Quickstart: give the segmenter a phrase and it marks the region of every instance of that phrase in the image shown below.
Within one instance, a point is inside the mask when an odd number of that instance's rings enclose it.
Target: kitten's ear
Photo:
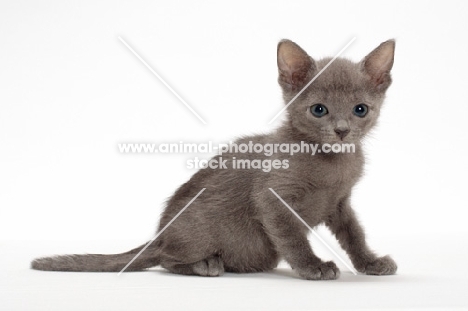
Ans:
[[[279,42],[277,50],[277,62],[279,73],[278,81],[284,91],[288,91],[297,90],[304,86],[311,78],[316,68],[314,60],[297,44],[289,40],[286,39]]]
[[[382,91],[386,90],[391,83],[391,77],[390,72],[393,66],[394,58],[395,44],[395,40],[391,39],[382,43],[375,49],[364,58],[362,62],[362,68],[364,72],[368,75],[373,86]]]

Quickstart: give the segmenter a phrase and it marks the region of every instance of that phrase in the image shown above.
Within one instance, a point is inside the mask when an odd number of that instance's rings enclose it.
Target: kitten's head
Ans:
[[[338,58],[325,69],[331,58],[316,61],[295,43],[289,40],[282,40],[278,45],[277,58],[279,73],[279,83],[282,87],[284,100],[287,105],[318,73],[318,77],[287,107],[291,129],[304,139],[322,143],[356,142],[362,138],[376,123],[386,91],[391,83],[390,71],[393,65],[395,41],[391,40],[384,42],[357,64],[346,59]]]

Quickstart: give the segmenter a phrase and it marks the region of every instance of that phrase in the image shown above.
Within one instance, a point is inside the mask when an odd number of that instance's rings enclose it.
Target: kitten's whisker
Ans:
[[[357,275],[357,271],[352,267],[341,257],[324,241],[316,231],[312,228],[298,215],[296,211],[294,211],[277,193],[271,188],[267,188],[292,212],[303,224],[304,224],[321,243],[338,259],[355,275]]]
[[[185,207],[180,210],[174,217],[173,219],[166,224],[167,225],[157,233],[156,236],[151,239],[140,251],[118,274],[119,277],[137,258],[155,241],[172,223],[190,206],[198,197],[201,193],[205,191],[206,188],[203,188],[202,190],[198,192],[198,194],[187,203]]]
[[[164,80],[162,78],[140,55],[136,53],[134,49],[121,37],[119,35],[118,39],[136,56],[151,72],[152,73],[165,85],[167,89],[173,93],[194,115],[204,124],[206,125],[207,124],[205,121],[181,96]]]
[[[268,124],[270,124],[289,107],[304,91],[306,89],[328,68],[351,44],[355,41],[356,37],[353,37],[333,58],[330,62],[329,62],[308,82],[287,104],[270,120]]]

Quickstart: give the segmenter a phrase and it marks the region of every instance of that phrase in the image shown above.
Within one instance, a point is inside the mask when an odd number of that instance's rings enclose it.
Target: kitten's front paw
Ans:
[[[304,278],[308,280],[334,280],[338,278],[340,274],[340,271],[333,261],[325,262],[318,265],[319,266],[314,266],[309,268],[298,270],[299,275]]]
[[[388,256],[381,257],[367,264],[367,265],[365,269],[365,273],[368,275],[388,275],[395,274],[397,270],[397,265],[393,259],[390,256],[386,255]]]

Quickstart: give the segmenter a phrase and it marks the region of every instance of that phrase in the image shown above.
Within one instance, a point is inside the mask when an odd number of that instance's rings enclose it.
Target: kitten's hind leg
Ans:
[[[186,264],[178,264],[162,263],[161,265],[168,270],[173,273],[187,275],[211,276],[210,277],[223,275],[225,270],[224,265],[222,259],[218,256],[212,256],[194,263]]]

